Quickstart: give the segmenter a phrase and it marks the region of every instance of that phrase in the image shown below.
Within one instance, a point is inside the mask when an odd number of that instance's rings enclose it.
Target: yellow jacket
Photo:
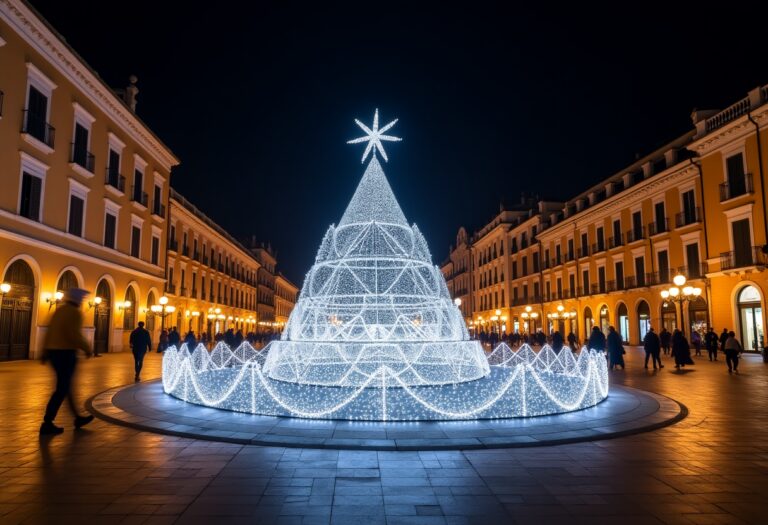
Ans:
[[[79,308],[69,303],[63,303],[58,306],[51,319],[51,322],[45,335],[43,347],[44,355],[49,351],[79,349],[90,355],[91,351],[90,345],[82,334],[83,317]]]

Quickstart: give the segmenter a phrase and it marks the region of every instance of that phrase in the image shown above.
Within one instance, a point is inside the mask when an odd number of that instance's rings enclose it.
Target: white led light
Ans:
[[[558,354],[546,345],[538,354],[525,345],[515,352],[502,343],[487,357],[480,343],[470,339],[461,312],[452,301],[440,270],[432,264],[426,241],[416,225],[408,225],[377,158],[377,151],[386,159],[380,140],[400,140],[383,134],[395,124],[396,120],[378,130],[378,111],[371,129],[357,121],[367,135],[350,143],[368,142],[364,159],[372,152],[371,160],[338,226],[330,225],[280,339],[258,352],[245,342],[234,350],[220,342],[210,354],[201,344],[191,352],[184,346],[166,350],[163,360],[164,392],[194,403],[250,413],[315,418],[371,420],[420,420],[496,418],[549,414],[589,407],[599,402],[608,395],[607,362],[602,354],[584,349],[576,356],[566,349]]]

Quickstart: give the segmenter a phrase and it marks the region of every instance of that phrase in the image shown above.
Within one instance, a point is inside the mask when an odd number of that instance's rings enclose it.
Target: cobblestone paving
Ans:
[[[65,435],[41,439],[36,435],[52,381],[50,370],[34,362],[0,363],[0,523],[140,523],[433,524],[494,523],[683,524],[768,523],[768,367],[753,355],[744,360],[739,375],[728,375],[724,362],[697,358],[697,365],[677,373],[671,365],[656,373],[642,369],[641,352],[632,348],[627,355],[627,371],[611,373],[613,382],[668,395],[686,404],[691,414],[680,423],[657,431],[604,441],[525,449],[419,452],[322,450],[236,445],[145,433],[98,420],[79,432],[72,431],[72,416],[63,408],[57,423],[66,427]],[[80,399],[132,380],[132,356],[125,352],[81,362],[78,379]],[[160,356],[152,354],[145,362],[145,379],[158,377]]]

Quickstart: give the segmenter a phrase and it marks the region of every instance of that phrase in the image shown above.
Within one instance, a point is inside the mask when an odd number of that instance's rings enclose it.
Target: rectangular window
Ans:
[[[528,265],[527,256],[523,256],[522,260],[522,264],[521,273],[523,276],[527,276],[528,272]],[[536,263],[538,259],[535,254],[534,259],[534,266],[538,266]],[[534,270],[538,272],[538,269]]]
[[[733,242],[734,255],[733,260],[737,268],[751,265],[752,261],[751,236],[749,219],[742,219],[731,222],[731,230]]]
[[[503,288],[501,291],[501,306],[502,308],[505,307],[505,292]]]
[[[590,288],[589,271],[587,270],[583,270],[582,273],[582,294],[584,295],[588,295],[589,293]]]
[[[70,195],[68,229],[68,233],[81,237],[83,233],[84,200],[76,195]]]
[[[138,226],[132,226],[131,245],[131,256],[139,258],[140,254],[141,230]]]
[[[615,274],[616,288],[620,290],[624,288],[624,273],[623,262],[615,262]]]
[[[659,278],[659,283],[668,283],[670,279],[670,272],[668,252],[667,250],[662,250],[657,253],[658,264]]]
[[[689,190],[682,194],[683,206],[683,211],[685,219],[685,224],[690,224],[695,222],[695,199],[693,190]]]
[[[540,294],[540,284],[538,281],[534,283],[534,296],[537,298],[539,298]]]
[[[581,234],[581,243],[580,247],[582,251],[582,256],[586,256],[588,252],[588,235],[586,232]]]
[[[558,298],[561,298],[563,290],[562,289],[562,280],[559,276],[556,280],[556,291],[558,295]]]
[[[20,215],[29,219],[40,221],[40,214],[42,187],[42,179],[28,173],[24,172],[22,176],[22,185],[20,207]]]
[[[143,173],[138,169],[134,171],[134,184],[132,194],[132,200],[146,206],[146,199],[144,195],[143,186]]]
[[[731,198],[745,194],[747,191],[743,157],[741,153],[726,158],[727,178],[728,190],[726,198]]]
[[[155,236],[152,237],[151,256],[151,264],[157,265],[159,261],[159,247],[160,239]]]
[[[576,295],[575,287],[576,289],[575,282],[575,274],[569,274],[569,291],[572,298]]]
[[[569,238],[568,243],[568,259],[573,261],[574,257],[574,240]]]
[[[613,221],[613,238],[614,246],[620,246],[622,237],[621,226],[621,221],[618,219]]]
[[[640,211],[637,211],[632,214],[632,223],[633,239],[635,240],[642,239],[643,235],[642,215]]]
[[[605,267],[599,267],[598,270],[598,284],[600,293],[605,293],[606,287],[606,276]]]
[[[116,216],[112,214],[107,212],[105,216],[104,246],[110,248],[115,249],[116,233],[116,226],[117,220]]]
[[[602,226],[596,229],[597,246],[598,250],[599,251],[603,251],[605,248],[604,230]]]
[[[53,145],[53,137],[51,132],[49,132],[49,127],[47,123],[48,113],[48,97],[32,86],[30,86],[28,96],[28,105],[25,126],[25,131],[40,141],[52,147]]]
[[[529,297],[528,292],[528,285],[526,284],[524,284],[522,288],[523,290],[523,300],[527,302]]]
[[[667,230],[666,221],[665,209],[664,202],[659,202],[654,205],[655,221],[655,233],[659,233],[663,232]]]
[[[685,245],[687,266],[687,278],[694,278],[701,277],[701,267],[699,257],[698,243],[694,243]]]
[[[634,258],[635,273],[637,285],[640,287],[645,286],[645,277],[644,256]]]
[[[87,169],[92,169],[92,167],[88,161],[88,144],[89,130],[79,123],[75,123],[74,140],[72,148],[72,161],[77,164]]]
[[[164,216],[164,211],[162,208],[162,188],[158,185],[154,185],[153,202],[152,207],[153,205],[153,214],[160,216]]]

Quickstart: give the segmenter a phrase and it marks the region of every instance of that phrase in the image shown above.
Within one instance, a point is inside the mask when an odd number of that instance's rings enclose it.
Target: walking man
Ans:
[[[648,368],[648,359],[652,357],[653,369],[656,370],[658,363],[658,368],[665,368],[661,363],[660,357],[661,349],[660,337],[654,331],[653,327],[649,327],[649,330],[643,340],[643,342],[645,353],[645,359],[644,368]]]
[[[713,328],[710,326],[705,336],[705,346],[708,352],[709,360],[712,361],[717,361],[717,355],[718,349],[719,339]]]
[[[135,364],[135,380],[136,382],[140,381],[140,373],[143,366],[143,360],[146,353],[151,350],[151,337],[149,333],[144,327],[144,322],[140,321],[137,328],[130,333],[129,343],[133,353]]]
[[[91,357],[92,353],[89,343],[82,334],[83,316],[81,310],[82,299],[90,292],[77,288],[72,288],[65,293],[62,303],[58,305],[51,319],[43,344],[43,362],[50,361],[56,375],[56,387],[47,405],[43,422],[39,431],[40,435],[54,435],[63,433],[63,428],[54,425],[54,420],[63,401],[67,398],[72,412],[75,416],[74,425],[78,429],[94,420],[92,415],[82,416],[79,412],[71,391],[72,381],[76,366],[77,358],[76,354],[77,350],[83,351],[87,357]]]
[[[725,344],[729,336],[729,332],[727,328],[724,328],[722,333],[720,334],[720,338],[719,338],[721,350],[725,353]]]
[[[670,350],[671,337],[671,333],[664,326],[659,334],[660,338],[660,343],[665,355],[669,354]]]
[[[734,331],[730,331],[724,345],[724,349],[726,357],[726,361],[728,368],[728,374],[732,373],[732,371],[738,374],[739,354],[743,351],[743,347],[736,337]]]

